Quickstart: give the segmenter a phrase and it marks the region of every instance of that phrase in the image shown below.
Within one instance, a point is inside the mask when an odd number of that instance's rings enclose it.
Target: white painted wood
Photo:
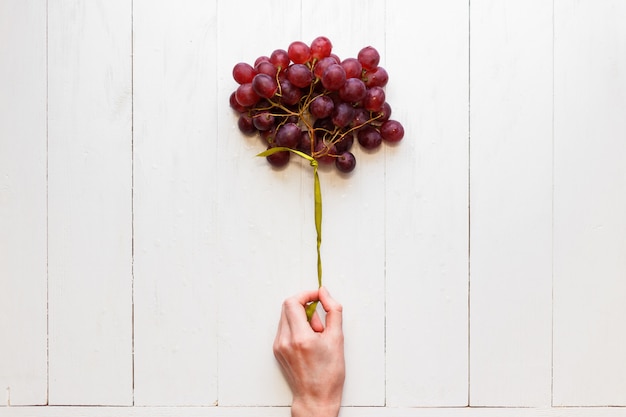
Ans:
[[[381,406],[385,404],[385,200],[385,145],[373,152],[365,152],[356,141],[351,149],[358,161],[354,171],[348,175],[340,175],[333,166],[320,172],[322,187],[324,217],[323,222],[323,240],[324,284],[343,305],[346,360],[346,381],[342,403],[347,406]],[[302,3],[302,40],[309,43],[319,35],[327,36],[333,44],[333,50],[340,58],[357,57],[360,50],[369,45],[376,47],[381,56],[381,66],[385,61],[385,2],[367,1],[358,4],[359,12],[355,14],[354,3],[326,0]],[[305,218],[312,218],[313,214],[309,193],[306,194]],[[314,228],[307,228],[306,240],[315,239]]]
[[[0,131],[0,405],[41,405],[47,403],[46,272],[46,13],[45,3],[15,0],[0,2]]]
[[[550,404],[551,374],[551,307],[552,285],[551,279],[552,175],[552,4],[538,0],[525,2],[484,0],[471,2],[471,113],[470,212],[471,235],[470,252],[470,406],[546,406]]]
[[[0,4],[0,384],[0,416],[289,416],[290,392],[270,351],[283,298],[316,285],[312,169],[296,157],[285,170],[274,170],[254,154],[262,150],[259,139],[242,136],[227,102],[236,85],[231,77],[232,65],[321,34],[331,37],[339,56],[355,55],[365,43],[378,46],[391,77],[386,94],[407,132],[403,143],[368,154],[357,150],[358,169],[346,179],[328,168],[320,170],[324,200],[323,253],[325,283],[344,306],[348,376],[341,416],[526,416],[583,417],[626,416],[626,333],[624,329],[626,176],[624,172],[626,89],[624,65],[626,5],[618,0],[565,2],[462,1],[428,2],[292,2],[285,0],[228,2],[119,0],[100,3],[50,0],[46,3],[6,1]],[[49,407],[7,407],[47,403],[46,345],[49,340]]]
[[[163,1],[136,1],[133,6],[134,60],[134,250],[134,384],[136,405],[211,405],[217,401],[217,291],[216,287],[218,235],[215,222],[216,195],[217,123],[217,100],[215,3],[202,1],[179,3]]]
[[[626,82],[624,76],[626,65],[626,29],[623,24],[626,17],[626,3],[619,1],[594,2],[590,1],[573,2],[555,1],[555,115],[554,262],[554,405],[626,405],[626,305],[624,301],[626,296],[626,171],[624,163],[626,156]]]
[[[235,2],[225,1],[218,2],[218,66],[217,147],[216,162],[218,179],[217,204],[219,246],[219,316],[218,341],[219,361],[218,400],[220,405],[287,405],[291,400],[291,394],[271,350],[279,317],[282,300],[296,292],[316,287],[315,242],[313,213],[308,208],[313,206],[313,177],[309,166],[294,158],[285,169],[275,170],[262,158],[254,156],[264,150],[259,137],[244,136],[237,127],[237,115],[229,106],[229,96],[238,86],[232,77],[232,66],[241,61],[253,64],[257,57],[271,54],[274,49],[286,49],[290,41],[300,36],[300,3],[287,0],[274,0],[261,3],[251,0]]]
[[[95,417],[255,417],[290,417],[290,407],[284,407],[37,407],[0,407],[0,417],[30,417],[34,415],[45,417],[82,417],[87,415]],[[597,408],[593,407],[553,408],[513,408],[483,407],[426,407],[406,408],[384,407],[343,407],[339,413],[339,417],[622,417],[626,416],[626,407],[615,407]]]
[[[131,245],[132,241],[131,172],[131,1],[117,0],[104,3],[73,1],[48,1],[49,173],[49,386],[50,404],[132,405],[132,304]]]
[[[387,12],[387,59],[390,80],[386,90],[393,109],[392,117],[404,123],[405,136],[402,142],[387,151],[386,238],[386,300],[387,406],[467,406],[468,334],[468,93],[468,3],[463,1],[427,2],[413,2],[410,14],[405,12],[405,3],[389,1]]]

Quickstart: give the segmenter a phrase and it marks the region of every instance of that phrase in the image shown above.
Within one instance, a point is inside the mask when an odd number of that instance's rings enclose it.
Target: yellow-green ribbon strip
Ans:
[[[266,157],[277,152],[288,151],[293,153],[309,161],[314,170],[314,208],[315,226],[317,237],[317,262],[318,288],[322,286],[322,267],[321,254],[322,210],[322,204],[321,189],[318,172],[318,161],[311,156],[299,151],[285,147],[274,147],[258,154],[259,157]],[[311,320],[317,306],[317,301],[306,306],[306,312],[308,320]]]

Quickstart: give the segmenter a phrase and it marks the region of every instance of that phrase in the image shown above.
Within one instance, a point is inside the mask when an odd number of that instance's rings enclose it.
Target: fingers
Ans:
[[[342,332],[342,305],[335,300],[331,297],[328,291],[325,287],[321,287],[318,292],[319,292],[319,300],[323,307],[326,312],[326,330],[333,332]]]
[[[312,327],[307,320],[305,308],[306,305],[311,302],[318,301],[319,295],[317,289],[300,293],[285,300],[283,304],[283,318],[285,318],[293,333],[302,334],[302,332],[310,332]],[[318,316],[317,321],[321,326],[321,323]]]

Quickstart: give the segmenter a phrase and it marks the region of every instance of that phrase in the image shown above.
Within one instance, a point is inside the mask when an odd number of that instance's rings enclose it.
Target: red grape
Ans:
[[[397,142],[401,140],[404,136],[404,129],[401,123],[395,120],[388,120],[382,124],[380,128],[380,132],[384,140],[391,142]]]
[[[299,41],[294,41],[289,45],[288,50],[288,56],[293,63],[300,64],[307,63],[311,57],[311,51],[309,46],[303,42]]]
[[[373,87],[368,89],[364,98],[363,99],[363,107],[368,110],[373,112],[377,112],[381,110],[386,98],[385,93],[382,87]]]
[[[332,50],[332,44],[330,40],[323,36],[321,36],[314,39],[310,45],[311,57],[316,59],[320,59],[326,57],[330,55]]]
[[[240,62],[235,65],[233,69],[233,77],[238,84],[243,84],[252,82],[253,77],[256,75],[256,71],[249,63]]]
[[[275,142],[277,146],[286,147],[296,149],[299,143],[301,132],[300,128],[294,123],[287,123],[279,128],[276,133]]]
[[[254,126],[252,118],[248,115],[248,114],[245,113],[241,114],[238,120],[238,127],[240,131],[248,135],[249,135],[253,134],[257,132],[256,128]]]
[[[313,75],[309,67],[303,64],[294,64],[288,67],[287,74],[287,78],[291,83],[297,87],[302,88],[307,87],[312,83]]]
[[[290,158],[291,152],[287,151],[279,151],[267,156],[266,159],[270,164],[276,167],[283,167],[289,162]],[[272,148],[271,144],[268,149]]]
[[[278,86],[276,80],[270,76],[266,74],[258,74],[253,78],[252,85],[255,93],[259,96],[265,98],[270,98],[274,96],[278,89]]]
[[[363,128],[357,132],[357,138],[360,145],[364,148],[370,150],[374,149],[381,145],[382,141],[382,137],[380,133],[377,129],[373,127],[368,125]]]
[[[335,164],[338,170],[344,173],[348,173],[354,170],[356,163],[356,158],[351,152],[347,152],[347,151],[340,154],[335,160]]]
[[[362,74],[362,66],[358,59],[354,58],[346,58],[340,63],[346,72],[346,78],[361,78]]]
[[[309,105],[309,111],[311,115],[318,119],[329,117],[332,113],[334,108],[334,104],[333,100],[329,97],[325,95],[320,95],[315,98]]]
[[[263,111],[253,116],[253,123],[256,129],[260,131],[265,131],[269,130],[273,127],[275,122],[275,118],[272,114],[267,111]]]
[[[261,73],[266,74],[272,77],[276,77],[277,72],[277,68],[271,62],[267,61],[262,61],[257,65],[255,67],[257,73]]]
[[[366,93],[366,87],[364,82],[357,78],[348,78],[343,86],[339,90],[339,97],[343,100],[347,102],[357,102],[361,100],[365,97]]]
[[[338,127],[345,127],[351,123],[354,117],[354,108],[350,104],[345,102],[342,102],[334,106],[332,116],[332,120],[334,125]]]
[[[239,86],[235,92],[235,97],[237,102],[242,106],[247,107],[251,106],[255,104],[260,100],[260,96],[255,92],[252,86],[252,83],[247,83]]]
[[[274,50],[270,56],[270,62],[280,71],[281,71],[288,67],[290,63],[290,59],[288,55],[288,52],[282,49]]]
[[[386,70],[382,67],[378,66],[378,67],[372,70],[366,70],[363,75],[364,80],[366,87],[372,87],[376,86],[383,87],[387,84],[388,80],[388,74]]]
[[[346,75],[345,71],[341,65],[337,64],[332,64],[326,68],[321,78],[322,84],[325,88],[331,91],[335,91],[340,89],[346,81]]]
[[[316,154],[315,158],[321,163],[325,164],[329,164],[333,162],[336,154],[336,148],[334,144],[328,144],[323,141],[319,141],[315,148],[315,154]]]
[[[236,93],[237,92],[233,91],[230,96],[229,99],[230,107],[232,108],[239,113],[242,113],[246,111],[246,107],[243,106],[237,102],[236,97]]]
[[[291,106],[297,104],[300,100],[302,96],[302,91],[287,80],[281,81],[281,102],[286,105]]]
[[[358,54],[357,58],[362,65],[365,70],[372,70],[376,68],[379,64],[380,56],[378,52],[375,48],[371,46],[367,46],[360,50]]]

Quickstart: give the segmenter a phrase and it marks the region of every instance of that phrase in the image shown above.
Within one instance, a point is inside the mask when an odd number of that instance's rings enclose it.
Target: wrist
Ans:
[[[309,400],[301,398],[294,398],[291,408],[291,417],[337,417],[340,409],[341,400],[329,401],[318,401],[311,399]]]

